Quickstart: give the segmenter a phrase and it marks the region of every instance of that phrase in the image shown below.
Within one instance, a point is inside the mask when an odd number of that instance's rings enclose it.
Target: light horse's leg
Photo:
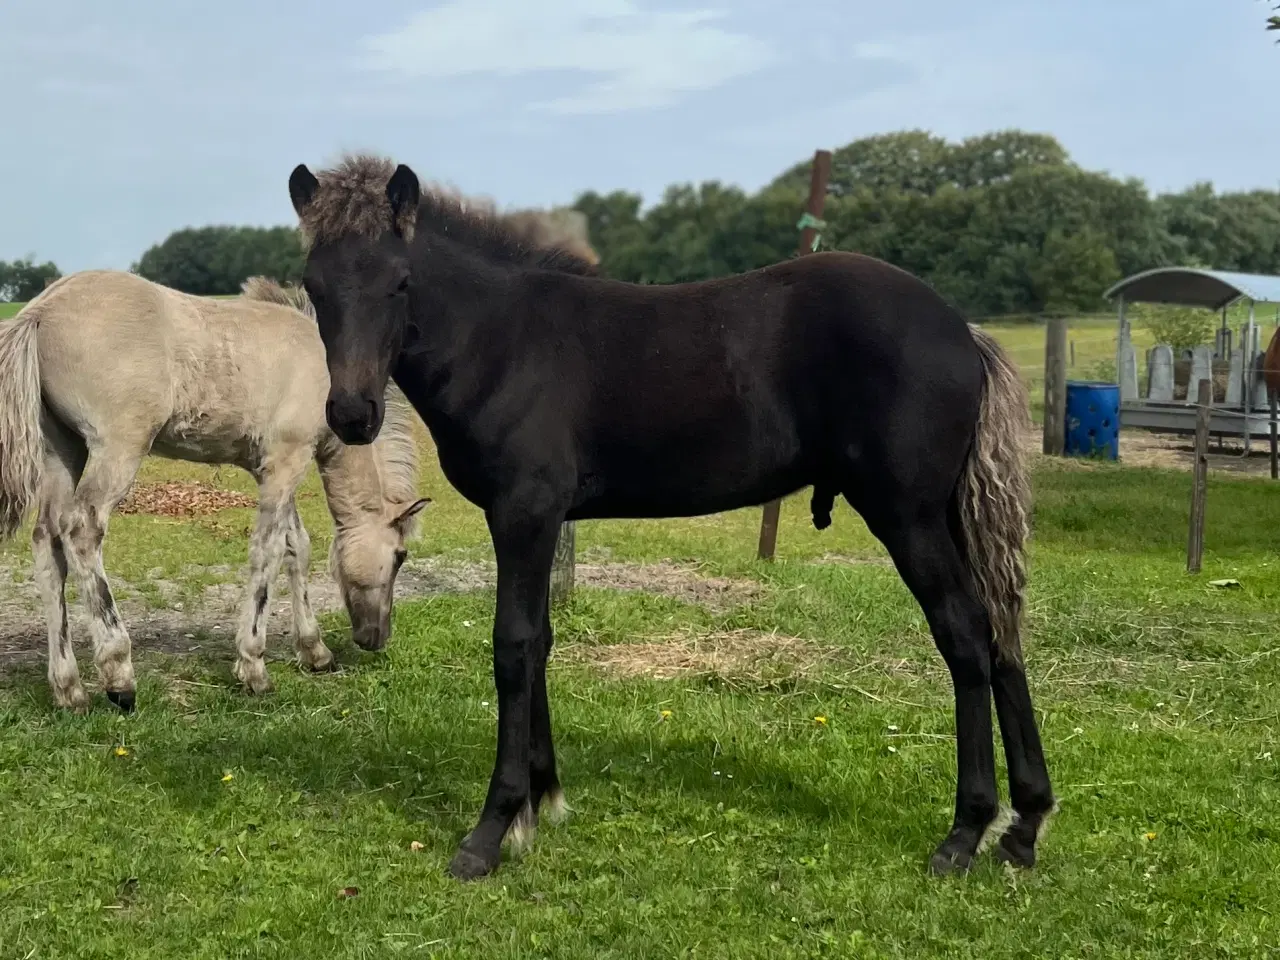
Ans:
[[[237,657],[233,669],[234,674],[252,693],[261,694],[272,691],[272,684],[264,663],[270,591],[284,557],[290,521],[291,504],[294,492],[311,458],[311,449],[297,445],[271,452],[257,474],[259,489],[258,514],[250,545],[250,565],[249,580],[237,632]]]
[[[330,669],[334,663],[333,654],[322,641],[320,629],[309,600],[308,585],[311,551],[310,538],[297,510],[296,501],[291,498],[289,502],[288,525],[286,533],[285,562],[289,572],[295,649],[301,665],[314,671]]]
[[[69,511],[61,518],[62,538],[79,584],[79,591],[88,610],[97,672],[108,699],[127,712],[134,708],[136,695],[129,634],[124,626],[103,568],[102,549],[110,514],[129,489],[149,444],[149,438],[128,441],[112,438],[108,441],[90,444],[85,468],[76,487]]]
[[[77,482],[84,465],[84,449],[70,438],[61,436],[62,428],[50,421],[46,413],[44,427],[45,445],[38,513],[32,534],[32,546],[35,578],[44,608],[48,632],[48,676],[53,698],[58,706],[82,712],[88,709],[91,701],[81,682],[70,637],[65,589],[68,572],[68,563],[59,521],[70,510]]]

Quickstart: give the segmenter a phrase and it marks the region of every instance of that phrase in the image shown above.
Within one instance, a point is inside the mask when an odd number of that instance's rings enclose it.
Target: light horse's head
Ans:
[[[383,404],[384,416],[380,432],[371,445],[348,446],[332,435],[319,451],[321,477],[336,528],[329,556],[329,571],[337,583],[351,621],[353,642],[367,651],[383,650],[391,635],[391,618],[396,578],[407,556],[407,543],[415,533],[418,515],[431,500],[417,497],[417,444],[413,432],[413,415],[409,405],[393,386],[388,387]]]

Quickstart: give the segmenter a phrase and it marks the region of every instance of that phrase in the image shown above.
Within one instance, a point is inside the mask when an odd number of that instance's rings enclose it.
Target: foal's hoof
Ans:
[[[272,692],[273,684],[263,665],[259,663],[252,667],[247,667],[238,662],[233,666],[233,674],[249,694],[264,695]]]
[[[950,852],[941,847],[931,858],[929,865],[930,872],[936,876],[941,877],[959,873],[967,873],[972,865],[972,856],[962,851]]]
[[[470,851],[463,847],[456,852],[450,864],[449,871],[452,876],[458,880],[467,881],[479,879],[493,872],[498,864],[497,858],[489,859]]]
[[[91,704],[91,699],[82,686],[77,683],[75,686],[66,688],[53,687],[53,693],[54,701],[57,706],[78,715],[84,715],[89,711]]]
[[[1019,830],[1016,824],[1001,837],[995,852],[997,860],[1020,868],[1031,869],[1036,865],[1035,830]]]
[[[134,712],[136,704],[136,691],[132,690],[125,690],[121,691],[107,691],[106,695],[109,700],[124,713],[130,713]]]

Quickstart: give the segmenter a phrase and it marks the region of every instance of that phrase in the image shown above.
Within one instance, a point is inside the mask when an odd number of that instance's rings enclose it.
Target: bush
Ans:
[[[1218,320],[1216,312],[1207,309],[1166,305],[1142,304],[1130,307],[1130,316],[1134,325],[1144,328],[1152,334],[1157,344],[1167,344],[1177,351],[1213,342]]]

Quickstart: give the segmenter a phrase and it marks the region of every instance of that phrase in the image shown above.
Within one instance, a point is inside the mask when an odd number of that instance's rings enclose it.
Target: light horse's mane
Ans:
[[[383,427],[372,445],[376,455],[379,476],[382,481],[384,498],[394,503],[407,503],[417,498],[418,449],[414,433],[415,412],[399,389],[389,382],[387,386]],[[241,293],[246,299],[283,305],[298,311],[315,320],[314,308],[304,288],[294,284],[282,284],[266,277],[256,276],[244,281]],[[321,456],[333,452],[341,442],[327,430],[321,444]]]
[[[405,211],[395,225],[407,242],[411,242],[418,226],[458,242],[488,258],[500,262],[582,275],[596,275],[598,258],[583,238],[572,237],[570,228],[541,211],[500,212],[489,198],[468,197],[449,187],[433,184],[424,186],[417,211]],[[353,235],[374,238],[384,233],[394,214],[385,189],[396,167],[390,159],[367,154],[346,155],[334,166],[316,173],[318,183],[313,198],[301,216],[300,226],[305,247]]]

